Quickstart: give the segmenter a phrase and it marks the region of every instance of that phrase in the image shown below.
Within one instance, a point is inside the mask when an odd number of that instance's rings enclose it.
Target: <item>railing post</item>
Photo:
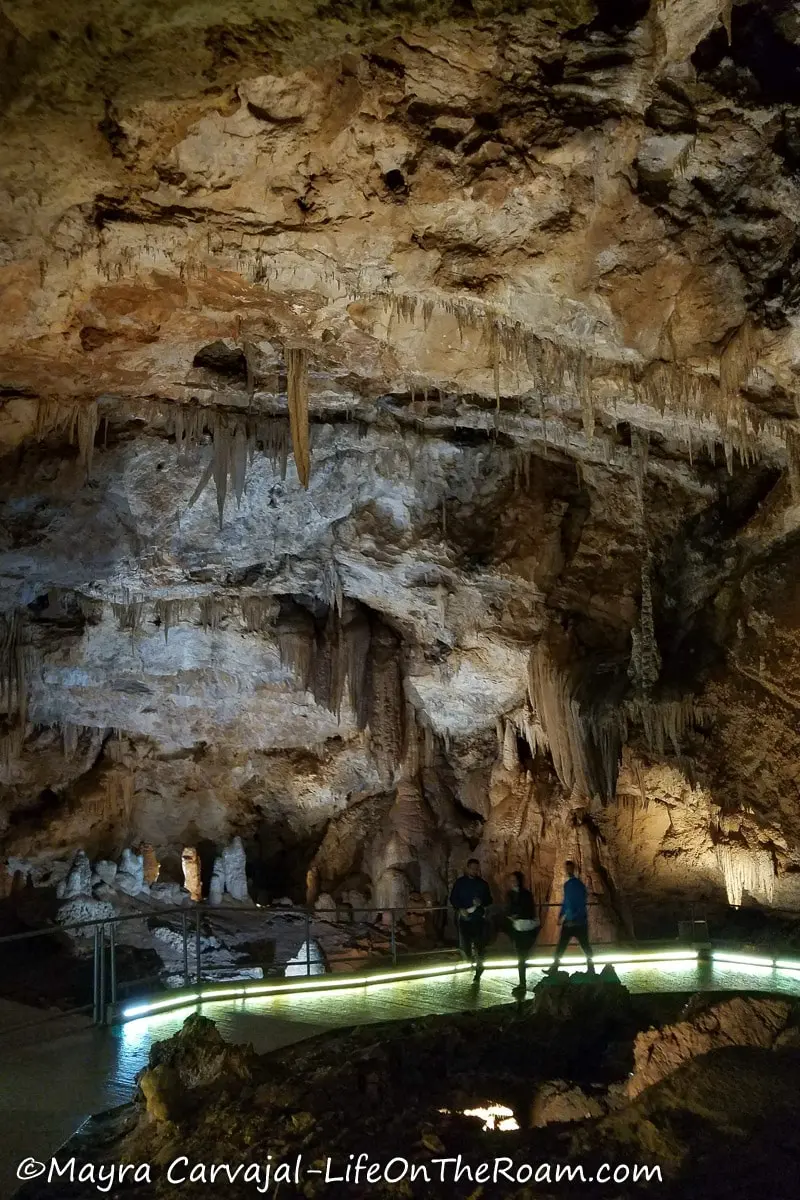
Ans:
[[[307,977],[310,977],[310,926],[311,922],[310,917],[310,912],[308,908],[305,909],[305,935],[306,959]]]
[[[391,944],[391,950],[392,964],[396,966],[397,962],[396,928],[396,913],[394,907],[391,910],[391,930],[390,934]]]
[[[100,958],[99,981],[99,1024],[104,1026],[107,1022],[106,1005],[106,982],[105,923],[101,923],[99,927],[99,944]]]
[[[112,1005],[116,1005],[117,1001],[117,973],[116,950],[116,929],[115,924],[113,921],[109,927],[110,978],[110,1001]]]
[[[188,945],[187,915],[184,911],[182,914],[182,938],[183,962],[184,986],[189,987],[190,983],[189,970]]]
[[[199,986],[201,981],[201,915],[199,907],[196,912],[195,943],[196,971],[196,985]]]
[[[93,933],[94,938],[93,945],[93,1022],[96,1026],[100,1021],[100,925],[95,923]]]

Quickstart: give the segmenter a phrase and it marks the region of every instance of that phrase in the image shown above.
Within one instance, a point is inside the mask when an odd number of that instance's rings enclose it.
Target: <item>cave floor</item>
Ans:
[[[173,1035],[196,1005],[101,1030],[75,1018],[4,1036],[1,1027],[19,1023],[22,1005],[0,1007],[0,1195],[8,1195],[16,1188],[15,1165],[26,1156],[46,1160],[90,1115],[131,1100],[137,1072],[146,1064],[152,1043]],[[203,1013],[215,1021],[224,1037],[231,1042],[251,1042],[258,1053],[268,1052],[331,1029],[509,1004],[516,971],[488,969],[477,988],[466,975],[380,984],[333,993],[321,991],[201,1005]],[[702,962],[695,965],[622,965],[617,968],[620,979],[633,993],[766,992],[800,996],[800,973],[748,966]],[[541,977],[538,968],[528,970],[529,987]]]

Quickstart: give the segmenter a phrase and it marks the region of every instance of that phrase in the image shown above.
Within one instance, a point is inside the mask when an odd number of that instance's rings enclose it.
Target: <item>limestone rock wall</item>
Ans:
[[[260,3],[180,6],[181,55],[174,54],[177,16],[143,0],[95,11],[6,3],[0,29],[10,68],[2,84],[0,227],[0,851],[12,860],[113,856],[140,840],[176,867],[187,845],[211,858],[240,835],[249,860],[300,895],[309,869],[323,892],[356,891],[384,906],[422,891],[439,897],[473,850],[500,895],[509,869],[525,869],[543,906],[556,900],[564,856],[576,857],[595,894],[602,930],[631,929],[645,904],[694,897],[794,906],[800,863],[795,689],[798,496],[796,219],[800,206],[794,81],[800,50],[791,4],[762,2],[487,4],[476,17],[448,4],[307,7]]]

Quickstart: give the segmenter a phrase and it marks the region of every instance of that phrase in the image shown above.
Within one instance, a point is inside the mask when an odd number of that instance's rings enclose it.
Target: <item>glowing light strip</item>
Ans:
[[[364,987],[382,983],[396,983],[419,978],[432,978],[474,970],[473,964],[462,961],[447,964],[354,977],[346,974],[338,978],[298,977],[299,982],[268,984],[232,985],[228,988],[177,995],[164,1000],[154,1001],[124,1009],[121,1016],[126,1019],[158,1012],[162,1010],[215,1000],[276,996]],[[594,960],[597,964],[615,963],[620,965],[642,963],[669,965],[697,963],[698,952],[689,950],[674,950],[659,952],[625,952],[599,955]],[[517,959],[490,960],[485,965],[485,971],[508,970],[517,967]],[[572,956],[563,959],[561,964],[565,969],[586,965],[586,958]],[[527,967],[546,967],[552,965],[552,956],[526,960]]]
[[[724,951],[714,951],[712,957],[715,961],[732,963],[755,967],[764,967],[772,969],[775,965],[775,961],[772,957],[754,956]]]
[[[151,1002],[125,1009],[122,1016],[129,1017],[142,1015],[165,1008],[176,1007],[186,1004],[196,1002],[201,999],[200,993],[177,995],[167,1000]]]
[[[782,970],[800,971],[800,961],[794,960],[795,961],[779,959],[775,961],[775,967]]]

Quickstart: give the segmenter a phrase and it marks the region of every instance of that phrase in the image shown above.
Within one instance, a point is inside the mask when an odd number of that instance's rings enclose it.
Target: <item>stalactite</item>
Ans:
[[[278,619],[277,628],[281,663],[293,673],[301,689],[306,690],[310,684],[315,649],[316,633],[314,620],[310,613],[298,605],[291,605],[286,611],[282,611]]]
[[[717,861],[724,879],[729,904],[737,908],[741,905],[744,891],[750,894],[761,894],[769,904],[773,902],[775,873],[773,857],[769,852],[761,848],[755,849],[728,843],[721,843],[716,846]]]
[[[594,440],[595,430],[595,417],[591,361],[584,355],[579,358],[577,366],[576,379],[576,388],[580,402],[583,428],[587,439],[590,443]]]
[[[23,614],[15,610],[6,614],[0,614],[0,704],[8,715],[24,726],[27,712],[27,664],[25,644],[25,624]]]
[[[639,623],[631,629],[632,649],[628,675],[639,691],[646,694],[652,691],[660,676],[662,662],[655,635],[651,582],[652,559],[648,553],[641,567],[641,580],[642,584]]]
[[[77,445],[80,463],[88,476],[91,471],[95,438],[98,426],[98,409],[96,401],[75,401],[43,400],[38,402],[34,434],[39,441],[54,433],[64,432],[70,444]]]
[[[26,728],[20,721],[16,721],[12,724],[0,723],[0,778],[9,779],[15,764],[21,756],[23,750]]]
[[[346,645],[347,665],[348,696],[350,707],[355,716],[357,727],[362,730],[366,728],[369,718],[369,663],[371,639],[371,629],[369,620],[361,606],[351,602],[346,604],[343,616],[343,637]]]
[[[194,601],[180,598],[162,598],[155,601],[155,615],[164,633],[165,643],[168,642],[169,631],[189,615],[193,607]]]
[[[787,451],[788,475],[792,500],[794,504],[800,503],[800,434],[794,429],[790,429],[787,433],[786,447]]]
[[[77,593],[76,598],[79,609],[85,621],[90,624],[97,624],[102,620],[103,614],[103,606],[102,602],[96,599]]]
[[[244,625],[248,632],[261,633],[273,626],[279,610],[279,603],[271,596],[250,595],[241,597],[241,608]]]
[[[308,488],[310,472],[308,390],[308,352],[302,348],[286,349],[288,407],[293,451],[299,479],[304,488]]]
[[[405,707],[399,638],[382,622],[376,619],[371,632],[370,693],[369,700],[369,742],[380,776],[390,786],[402,758],[404,746],[404,713]]]
[[[228,607],[222,598],[208,595],[202,598],[200,604],[200,623],[204,631],[216,632],[219,628],[223,619],[227,615]]]
[[[502,764],[505,769],[509,771],[515,771],[519,769],[520,763],[517,745],[517,735],[516,728],[510,720],[506,720],[505,725],[503,741],[502,758]]]
[[[313,651],[313,661],[311,671],[311,689],[317,702],[340,719],[347,675],[347,646],[339,610],[331,604],[328,610],[328,615],[324,628],[317,633]]]
[[[142,628],[145,609],[145,602],[143,598],[134,597],[126,589],[123,593],[123,598],[121,602],[111,601],[111,608],[117,620],[120,631],[130,631],[132,642]]]
[[[637,697],[627,701],[624,707],[623,716],[626,723],[641,725],[648,748],[652,753],[660,757],[664,756],[670,746],[676,757],[680,757],[682,743],[687,734],[707,720],[707,714],[695,701],[693,697],[685,697],[675,700],[652,700],[646,697]]]
[[[545,733],[556,773],[564,786],[569,789],[577,788],[584,796],[589,797],[593,794],[587,751],[579,704],[575,698],[569,672],[567,647],[556,634],[556,654],[551,645],[552,637],[543,637],[532,651],[529,662],[529,690],[530,700]]]
[[[727,443],[729,461],[736,454],[745,466],[757,457],[762,434],[783,443],[784,435],[783,423],[747,404],[738,393],[726,392],[709,371],[696,371],[675,362],[653,362],[643,369],[630,363],[616,363],[591,355],[579,346],[555,344],[510,315],[481,302],[451,297],[426,298],[423,306],[456,318],[460,330],[471,329],[498,343],[503,353],[500,362],[515,372],[523,362],[535,380],[539,402],[574,392],[580,403],[587,435],[594,423],[593,382],[630,397],[631,401],[706,427],[706,437],[712,443]],[[723,379],[726,386],[745,380],[748,366],[754,365],[757,341],[751,325],[745,325],[724,355]],[[402,305],[411,316],[417,307],[396,294],[377,292],[365,297],[381,302],[387,310]]]

